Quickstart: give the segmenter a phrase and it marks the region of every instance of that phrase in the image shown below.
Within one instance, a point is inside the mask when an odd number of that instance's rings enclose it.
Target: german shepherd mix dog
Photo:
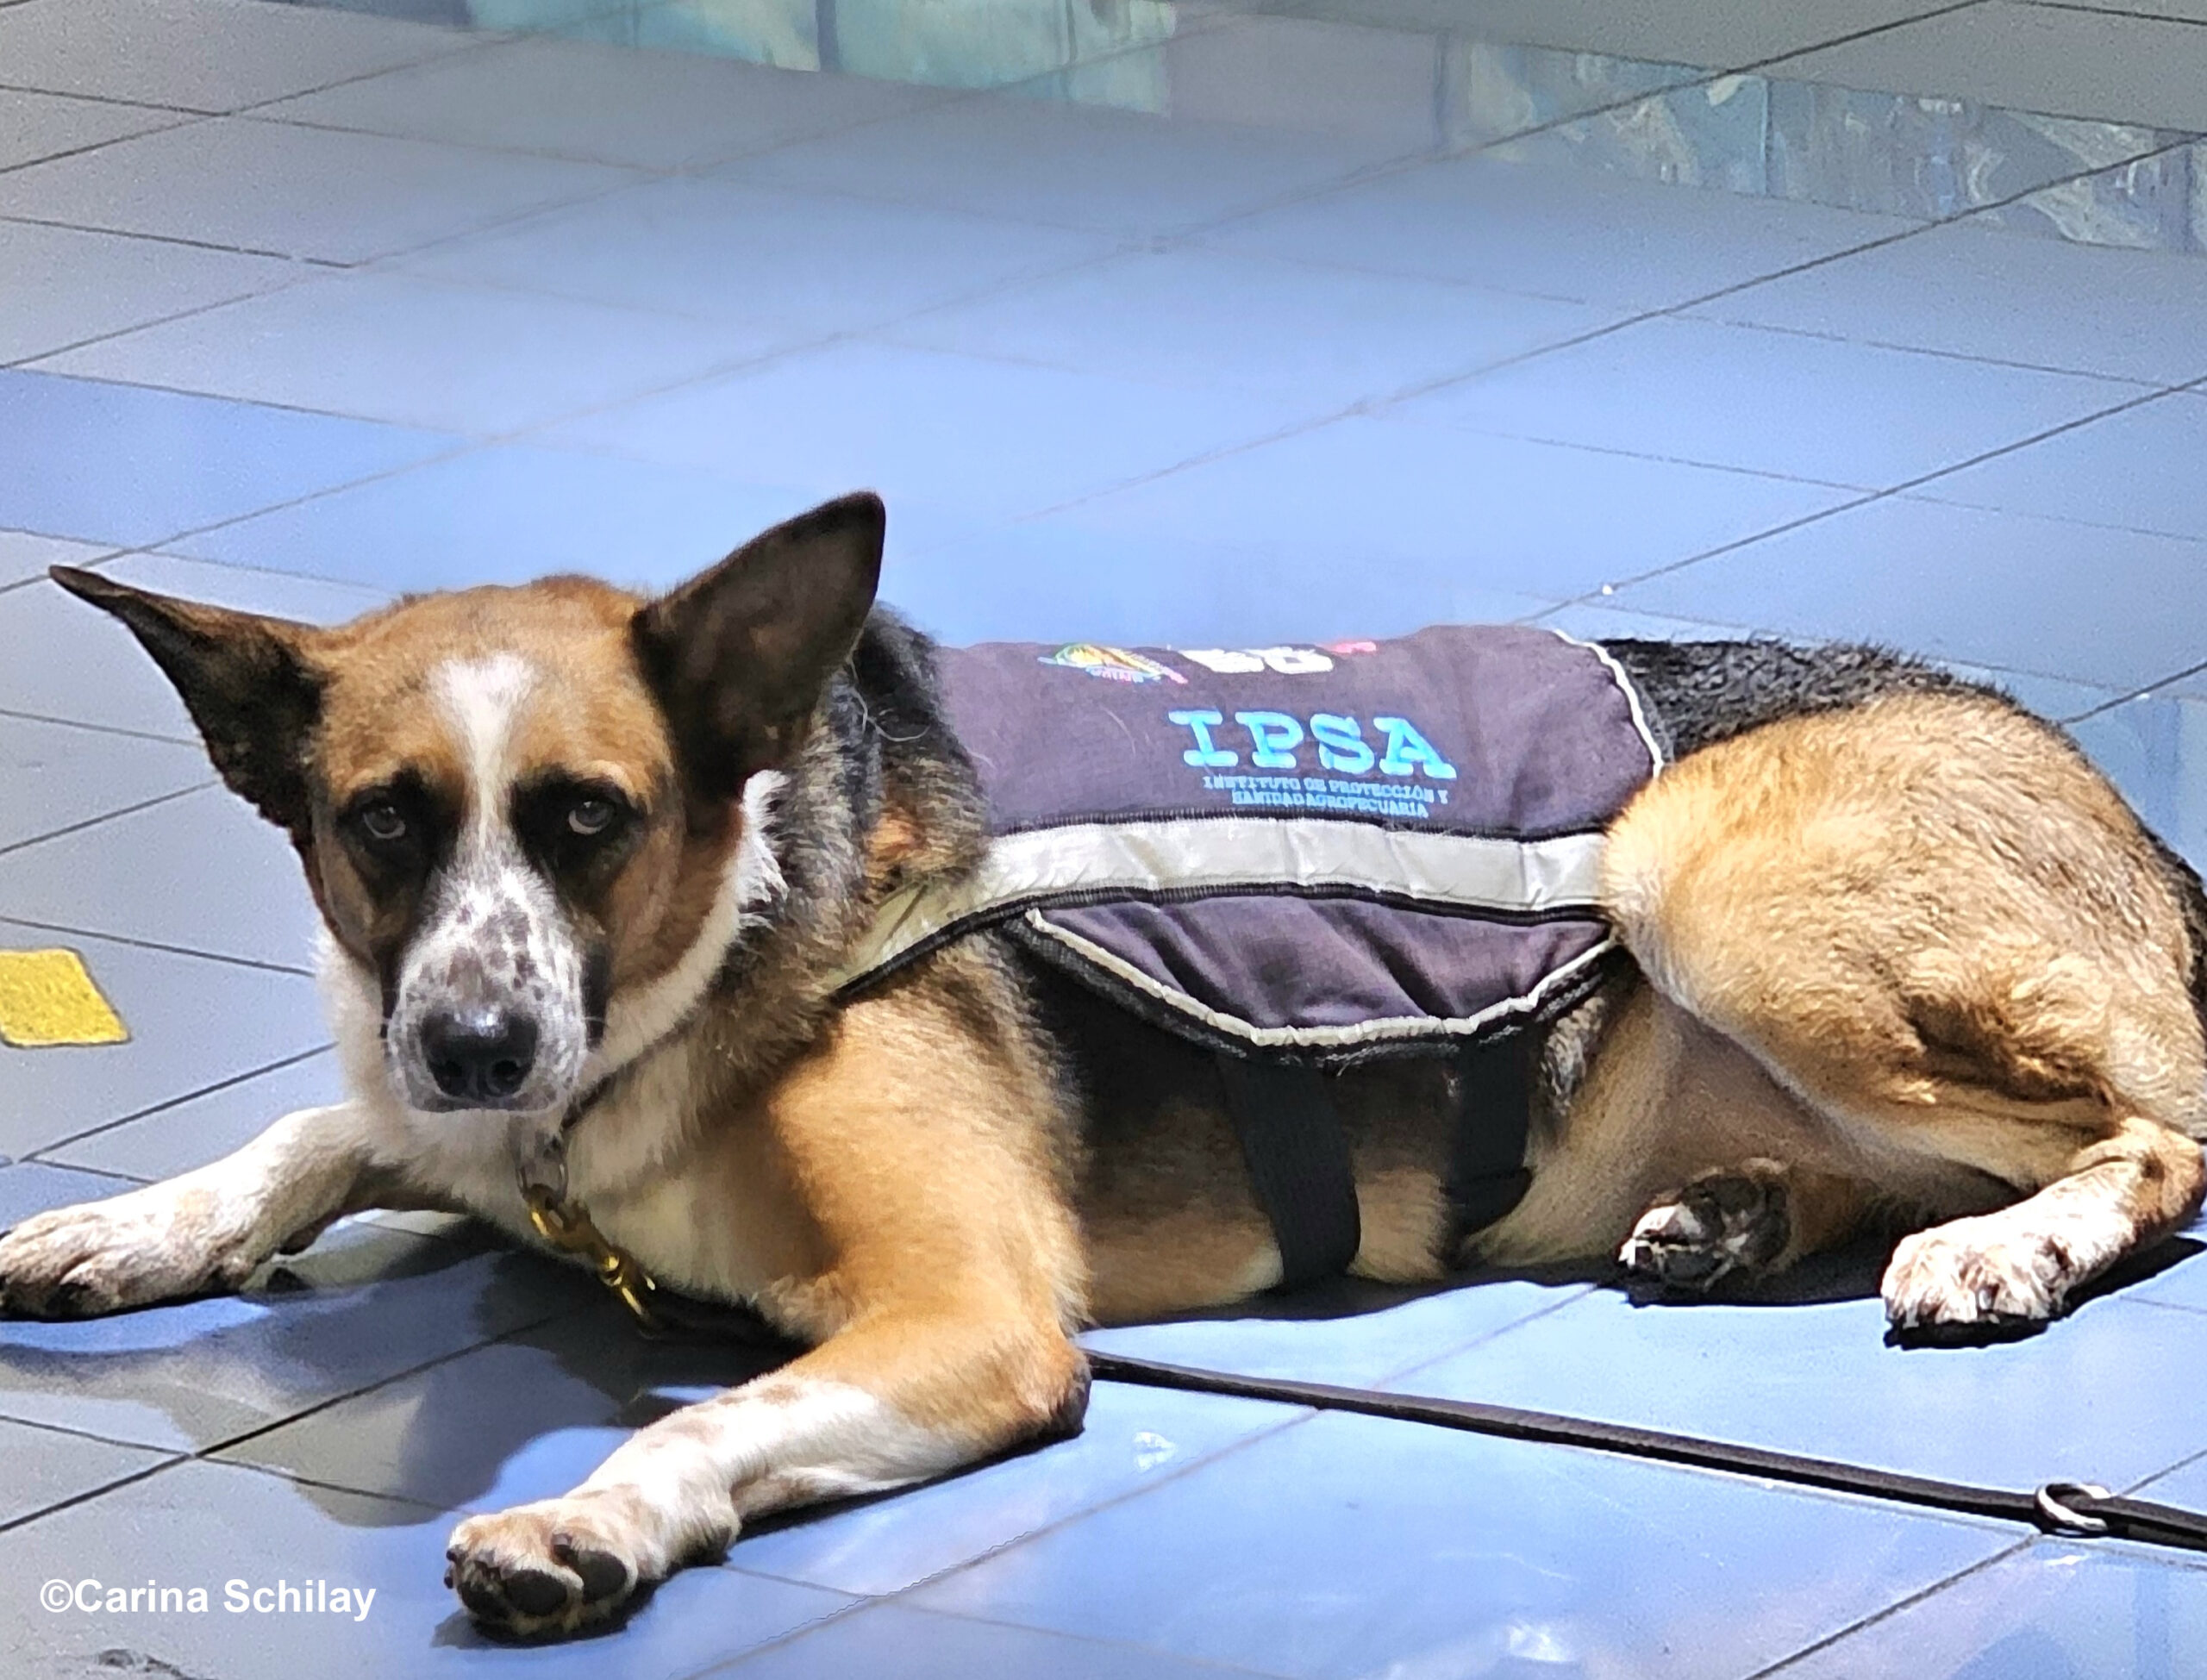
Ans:
[[[238,1152],[169,1182],[26,1220],[0,1240],[0,1290],[9,1310],[54,1317],[107,1313],[237,1283],[340,1215],[379,1207],[463,1210],[531,1241],[514,1139],[589,1094],[564,1172],[602,1231],[673,1290],[755,1308],[810,1350],[778,1371],[642,1428],[571,1494],[460,1522],[451,1542],[452,1583],[476,1618],[522,1633],[577,1629],[772,1510],[928,1478],[1078,1421],[1087,1390],[1078,1327],[1241,1300],[1281,1275],[1209,1056],[1070,984],[1001,934],[952,941],[852,1001],[837,978],[891,892],[974,868],[985,845],[974,771],[943,719],[928,640],[874,604],[885,515],[861,494],[792,520],[656,600],[577,578],[418,596],[328,630],[161,597],[80,570],[54,578],[128,626],[179,689],[225,781],[292,838],[328,929],[322,970],[351,1096],[284,1118]],[[1660,1282],[1777,1271],[1873,1227],[1904,1230],[1882,1283],[1891,1321],[1916,1330],[2047,1321],[2094,1276],[2185,1222],[2202,1203],[2207,899],[2063,734],[1994,693],[1882,652],[1616,641],[1607,653],[1634,678],[1672,764],[1627,803],[1600,852],[1601,907],[1631,960],[1540,1032],[1526,1196],[1466,1246],[1446,1240],[1447,1066],[1402,1059],[1350,1070],[1336,1084],[1359,1185],[1361,1276],[1435,1281],[1470,1259],[1512,1267],[1610,1255]]]

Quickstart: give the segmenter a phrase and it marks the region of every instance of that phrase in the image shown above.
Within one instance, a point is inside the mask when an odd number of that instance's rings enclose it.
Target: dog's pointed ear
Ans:
[[[226,783],[270,820],[303,840],[311,825],[306,765],[310,736],[319,715],[322,682],[307,658],[314,627],[161,596],[80,569],[54,565],[48,574],[59,586],[117,617],[132,631],[175,686],[203,738],[210,759]]]
[[[855,646],[875,597],[882,556],[886,513],[878,497],[864,491],[839,498],[767,530],[709,570],[639,610],[631,627],[637,659],[669,721],[684,772],[699,797],[733,798],[755,771],[781,765],[793,755],[832,676]]]

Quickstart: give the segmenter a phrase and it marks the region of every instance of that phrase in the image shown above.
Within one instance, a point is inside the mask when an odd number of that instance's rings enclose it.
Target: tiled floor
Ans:
[[[577,568],[664,584],[813,498],[866,482],[891,498],[891,597],[943,636],[1232,642],[1403,630],[1436,618],[1529,618],[1596,635],[1742,629],[1885,640],[1994,677],[2074,732],[2173,843],[2207,863],[2207,11],[2198,0],[0,0],[0,946],[77,948],[131,1028],[126,1046],[0,1052],[0,1221],[181,1169],[334,1088],[308,967],[314,915],[282,842],[214,785],[178,703],[125,638],[43,580],[57,560],[232,604],[329,621],[403,590]],[[366,1219],[227,1298],[78,1326],[0,1325],[0,1671],[10,1675],[1143,1676],[2151,1677],[2207,1673],[2207,1571],[2191,1559],[1543,1447],[1101,1384],[1082,1437],[905,1495],[754,1533],[603,1639],[528,1652],[486,1643],[437,1583],[451,1515],[562,1490],[640,1418],[751,1368],[742,1355],[642,1346],[586,1281],[435,1221]],[[1642,1308],[1601,1285],[1497,1279],[1407,1301],[1343,1289],[1231,1317],[1099,1333],[1098,1344],[1197,1363],[1534,1405],[2008,1486],[2089,1478],[2207,1507],[2207,1252],[2187,1241],[2028,1341],[1949,1352],[1885,1347],[1867,1255],[1819,1267],[1785,1304]],[[207,1586],[206,1614],[46,1612],[41,1582]],[[366,1618],[226,1613],[224,1582],[376,1588]]]

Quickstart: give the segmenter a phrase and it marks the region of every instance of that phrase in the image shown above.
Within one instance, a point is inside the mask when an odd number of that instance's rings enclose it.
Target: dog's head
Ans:
[[[874,597],[885,523],[879,500],[861,493],[828,504],[763,534],[703,574],[654,601],[578,578],[420,596],[331,630],[171,599],[82,571],[55,568],[55,582],[123,621],[177,686],[226,783],[291,835],[341,959],[380,994],[386,1068],[396,1092],[416,1109],[553,1110],[574,1096],[594,1053],[616,1065],[681,1016],[709,983],[740,916],[779,878],[762,832],[766,796],[803,743],[829,679],[852,651]]]

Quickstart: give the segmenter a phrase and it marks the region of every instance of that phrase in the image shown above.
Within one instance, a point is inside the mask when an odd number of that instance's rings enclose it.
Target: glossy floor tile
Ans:
[[[91,147],[186,120],[183,113],[17,88],[0,90],[0,170],[9,169],[47,158]]]
[[[128,1044],[7,1050],[0,1065],[0,1152],[17,1157],[149,1110],[328,1042],[312,982],[303,975],[172,952],[82,934],[66,934],[0,919],[0,943],[11,949],[73,948],[132,1035]]]
[[[1373,596],[1440,596],[1441,580],[1560,598],[1674,564],[1826,511],[1852,498],[1846,490],[1761,475],[1358,415],[1229,453],[1079,503],[1067,518],[1130,543],[1194,537],[1247,556],[1254,587],[1267,565],[1356,555],[1361,581],[1310,603],[1318,635],[1347,615],[1341,634],[1363,634],[1361,605]]]
[[[39,1159],[53,1165],[150,1182],[202,1166],[243,1146],[286,1114],[339,1101],[344,1093],[333,1049],[327,1046],[301,1052],[275,1065],[138,1115],[81,1133],[72,1139],[42,1151]]]
[[[403,261],[406,272],[677,315],[685,322],[754,331],[778,346],[884,325],[931,307],[994,294],[1022,281],[1101,259],[1119,247],[1110,236],[1016,223],[960,212],[778,190],[687,176],[649,184],[430,248]]]
[[[204,783],[210,773],[203,755],[184,744],[139,739],[96,740],[79,726],[0,715],[0,772],[4,772],[9,796],[0,818],[0,859],[45,837],[73,830],[116,809],[175,794]]]
[[[48,1508],[79,1500],[103,1489],[142,1475],[168,1461],[170,1455],[153,1449],[123,1446],[75,1433],[14,1422],[0,1423],[0,1525],[17,1524]]]
[[[225,116],[154,133],[0,175],[0,215],[201,243],[266,255],[349,265],[407,250],[508,217],[612,189],[636,176],[606,166]]]
[[[1891,488],[2117,407],[2140,394],[2126,384],[1666,317],[1639,322],[1592,340],[1455,383],[1390,409],[1391,418],[1877,489]],[[1935,493],[1960,497],[1954,488],[1995,468],[1954,473]],[[1798,402],[1798,380],[1812,381],[1820,400],[1811,408]]]
[[[1476,157],[1425,164],[1222,223],[1198,235],[1208,247],[1320,265],[1466,283],[1640,309],[1676,307],[1797,266],[1906,234],[1918,224],[1908,220],[1809,203],[1758,201],[1562,167]]]
[[[2173,1680],[2207,1662],[2207,1572],[2182,1555],[2121,1547],[2093,1549],[2048,1539],[2032,1546],[1777,1671],[1792,1680],[1899,1671],[1935,1680]]]
[[[80,543],[21,532],[0,531],[0,592],[42,578],[48,567],[54,565],[86,565],[112,552],[104,545]]]
[[[1229,390],[1193,393],[1098,373],[1071,373],[1018,363],[853,341],[778,359],[753,370],[633,403],[552,429],[547,440],[728,474],[756,483],[800,487],[820,498],[868,484],[894,501],[943,502],[994,519],[1046,509],[1261,437],[1282,424],[1272,403]]]
[[[0,853],[0,916],[47,927],[108,934],[306,974],[312,971],[320,924],[299,860],[287,838],[220,783],[212,783],[204,756],[198,747],[109,738],[97,747],[102,763],[124,758],[126,749],[167,750],[190,771],[183,796],[121,810],[92,828]],[[0,718],[0,729],[44,728]]]
[[[0,260],[20,289],[0,325],[0,365],[25,362],[162,320],[282,285],[301,277],[297,265],[278,259],[27,222],[0,222]]]
[[[1223,1680],[1227,1677],[1262,1672],[1242,1665],[1185,1660],[1141,1646],[1079,1638],[887,1604],[869,1608],[708,1671],[711,1676],[786,1677],[853,1673],[900,1676],[908,1680],[960,1680],[978,1673],[1045,1675],[1068,1680]]]
[[[915,1605],[1300,1676],[1354,1676],[1398,1664],[1402,1671],[1492,1672],[1515,1659],[1657,1675],[1744,1674],[1998,1551],[2013,1538],[1993,1528],[1899,1514],[1887,1508],[1773,1491],[1743,1481],[1333,1414],[1296,1426],[1134,1500],[1114,1506],[918,1589]],[[1091,1590],[1098,1570],[1109,1570],[1110,1592]]]
[[[0,1051],[0,1223],[191,1169],[340,1090],[309,967],[316,917],[290,846],[215,782],[178,701],[127,631],[42,578],[57,560],[229,607],[330,624],[410,590],[578,571],[663,589],[821,497],[871,483],[891,501],[883,596],[946,638],[1224,646],[1404,632],[1435,620],[1537,621],[1583,635],[1870,637],[1999,685],[2066,727],[2157,833],[2207,862],[2207,481],[2197,470],[2207,373],[2207,13],[2197,0],[0,0],[0,946],[76,948],[132,1034],[117,1046]],[[1742,1479],[1266,1404],[1097,1383],[1083,1433],[899,1494],[765,1521],[597,1639],[521,1649],[476,1633],[440,1580],[456,1516],[564,1490],[639,1424],[761,1368],[765,1351],[645,1344],[591,1281],[441,1215],[366,1214],[227,1296],[71,1325],[0,1321],[0,1672],[28,1674],[729,1676],[1747,1676],[1923,1674],[1928,1680],[2189,1675],[2207,1629],[2196,1558],[2070,1542]],[[1094,1347],[1241,1371],[1494,1399],[2012,1486],[2083,1476],[2207,1510],[2207,1429],[2190,1404],[2207,1329],[2207,1231],[2193,1230],[2040,1336],[1974,1349],[1887,1346],[1870,1254],[1818,1264],[1757,1302],[1639,1306],[1603,1274],[1411,1290],[1346,1285],[1091,1336]],[[40,1581],[111,1577],[209,1589],[206,1614],[30,1608]],[[222,1608],[225,1580],[374,1586],[361,1621]]]
[[[1436,621],[1504,622],[1530,617],[1553,606],[1554,598],[1482,584],[1475,571],[1440,560],[1387,556],[1361,569],[1354,590],[1344,590],[1338,565],[1318,551],[1266,546],[1267,532],[1255,532],[1246,546],[1233,528],[1181,534],[1166,527],[1132,534],[1085,522],[1084,508],[1066,514],[964,535],[941,546],[896,557],[884,570],[882,596],[921,627],[953,644],[979,640],[1101,641],[1114,645],[1201,646],[1273,644],[1331,634],[1401,634]]]
[[[860,78],[814,74],[672,52],[640,53],[578,41],[525,38],[482,46],[265,106],[261,116],[303,124],[547,154],[595,163],[654,170],[699,167],[935,103],[944,95]]]
[[[2018,0],[1987,0],[1860,40],[1814,51],[1776,66],[1781,73],[1937,97],[1995,99],[2052,116],[2121,120],[2180,130],[2207,128],[2207,99],[2200,92],[2201,72],[2207,68],[2207,43],[2196,23],[2078,7],[2026,4]]]
[[[821,498],[811,490],[769,487],[692,468],[666,466],[578,449],[507,445],[472,451],[187,537],[175,546],[186,554],[253,567],[282,569],[393,592],[474,583],[518,583],[560,571],[590,573],[627,586],[666,587],[714,562],[765,527],[803,510]],[[932,533],[935,545],[972,529],[907,503],[891,515],[888,541],[892,559]]]
[[[0,1326],[0,1415],[75,1428],[109,1440],[162,1448],[200,1450],[261,1430],[312,1408],[501,1335],[555,1318],[589,1301],[590,1278],[528,1255],[469,1253],[451,1244],[359,1222],[327,1234],[309,1254],[273,1261],[240,1293],[91,1320],[46,1323],[16,1320]]]
[[[138,378],[177,390],[478,436],[512,434],[753,359],[781,340],[774,331],[740,321],[706,324],[641,311],[405,275],[378,273],[327,277],[163,322],[39,360],[40,371],[97,378]]]
[[[1393,276],[1323,272],[1302,265],[1190,249],[1129,255],[915,316],[885,330],[897,341],[1083,371],[1111,372],[1204,390],[1221,385],[1271,394],[1286,415],[1322,415],[1569,341],[1616,321],[1616,310]]]
[[[8,1617],[0,1643],[13,1672],[58,1674],[109,1671],[100,1653],[123,1651],[187,1674],[309,1672],[343,1680],[376,1680],[393,1673],[443,1677],[499,1670],[573,1680],[605,1674],[606,1649],[595,1641],[535,1650],[494,1646],[470,1630],[441,1578],[450,1518],[417,1506],[303,1485],[245,1468],[186,1462],[118,1491],[110,1509],[77,1506],[0,1536],[0,1558],[27,1582],[53,1577],[204,1588],[209,1612],[160,1616],[91,1610]],[[687,1572],[654,1599],[666,1613],[622,1635],[622,1673],[647,1680],[682,1680],[716,1658],[787,1635],[848,1605],[841,1596],[710,1567]],[[364,1614],[304,1611],[278,1597],[279,1582],[296,1589],[307,1581],[323,1583],[319,1603],[337,1586],[375,1590]],[[242,1582],[246,1608],[226,1608],[226,1584]]]
[[[1441,1357],[1441,1350],[1462,1349],[1557,1311],[1586,1291],[1585,1283],[1496,1278],[1416,1293],[1344,1279],[1304,1291],[1294,1301],[1259,1299],[1241,1306],[1160,1324],[1109,1327],[1088,1332],[1084,1344],[1101,1351],[1191,1366],[1342,1384],[1374,1385]]]
[[[1331,185],[1402,152],[1400,145],[1196,121],[1162,122],[1146,115],[1035,101],[962,101],[731,164],[722,172],[731,178],[804,190],[921,204],[1131,237],[1152,237],[1203,225]]]
[[[2207,376],[2207,353],[2195,326],[2207,303],[2207,271],[2183,252],[2124,249],[2054,237],[2033,240],[1979,216],[1740,290],[1701,308],[1698,315],[1818,334],[2173,386]],[[2074,226],[2071,197],[2043,201]],[[2069,306],[2085,297],[2094,300],[2089,309]]]
[[[1641,1306],[1616,1289],[1600,1290],[1439,1361],[1395,1377],[1387,1385],[1408,1392],[1555,1410],[1991,1486],[2029,1489],[2061,1478],[2128,1487],[2207,1448],[2207,1430],[2184,1400],[2185,1383],[2139,1383],[2120,1350],[2153,1340],[2172,1373],[2207,1353],[2191,1324],[2168,1325],[2143,1286],[2089,1301],[2054,1331],[2012,1342],[1964,1348],[1888,1346],[1874,1264],[1863,1267],[1851,1299],[1747,1305]],[[2090,1415],[2090,1430],[2073,1429],[2070,1420]]]
[[[0,59],[11,85],[188,111],[222,113],[463,48],[466,38],[389,19],[303,8],[271,9],[250,0],[26,0],[0,18]]]
[[[2054,675],[2128,692],[2197,664],[2207,639],[2191,582],[2207,557],[2207,545],[2177,538],[1895,497],[1865,504],[1618,589],[1616,604],[1811,638],[1882,640],[1945,659]]]
[[[1945,476],[1918,492],[1929,499],[2201,540],[2207,540],[2207,516],[2182,477],[2167,472],[2166,463],[2196,455],[2207,440],[2207,396],[2181,392],[2112,413],[2045,440],[2027,451],[1988,459]]]
[[[186,396],[124,384],[109,384],[18,372],[0,372],[0,423],[10,442],[0,462],[0,524],[43,534],[116,545],[145,545],[420,460],[453,446],[442,436],[386,426]]]

